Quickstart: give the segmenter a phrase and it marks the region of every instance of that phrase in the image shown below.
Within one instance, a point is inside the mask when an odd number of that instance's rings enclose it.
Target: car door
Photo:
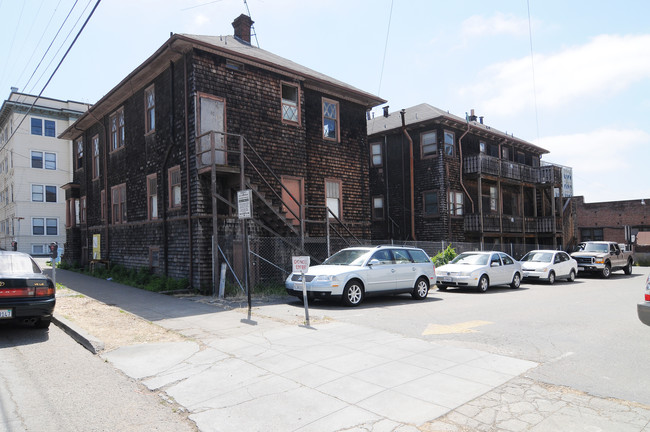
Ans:
[[[392,254],[389,249],[380,249],[373,254],[368,262],[368,266],[365,290],[370,293],[374,292],[383,291],[394,290],[396,285],[395,282],[395,266]]]
[[[556,269],[556,277],[567,277],[571,269],[571,264],[569,258],[567,254],[563,252],[558,252],[555,256],[554,261]]]
[[[514,277],[517,267],[513,258],[508,255],[504,253],[499,253],[500,257],[502,261],[504,272],[504,281],[503,283],[507,284],[511,283]]]
[[[415,284],[415,279],[417,275],[416,267],[407,251],[403,249],[392,249],[393,256],[395,261],[395,283],[397,289],[413,288]]]
[[[500,257],[498,253],[492,253],[490,260],[490,266],[488,271],[488,275],[490,279],[490,285],[499,285],[505,283],[506,277],[505,272],[506,270],[503,265]]]

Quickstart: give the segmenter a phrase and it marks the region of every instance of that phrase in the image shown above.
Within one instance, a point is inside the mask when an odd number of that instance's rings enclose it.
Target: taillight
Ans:
[[[36,289],[34,288],[11,288],[7,289],[0,289],[0,298],[10,298],[25,297],[34,296]]]
[[[54,287],[47,287],[43,288],[36,288],[35,292],[35,296],[51,296],[55,294],[55,292]]]
[[[649,274],[646,281],[645,292],[645,301],[650,301],[650,276]]]

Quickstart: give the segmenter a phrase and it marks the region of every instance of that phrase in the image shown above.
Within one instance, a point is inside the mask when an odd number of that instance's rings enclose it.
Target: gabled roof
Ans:
[[[103,116],[112,112],[130,96],[134,90],[144,87],[156,76],[168,67],[170,61],[176,61],[189,51],[196,49],[217,54],[244,64],[276,72],[303,82],[306,87],[324,92],[333,96],[360,104],[368,109],[386,102],[385,100],[340,81],[279,56],[251,45],[233,36],[205,36],[182,34],[174,34],[151,56],[104,96],[81,118],[61,134],[61,138],[73,139]]]
[[[469,121],[466,119],[455,115],[425,103],[424,103],[405,109],[405,123],[406,127],[434,122],[453,126],[460,129],[465,129],[470,128],[470,133],[489,139],[504,141],[539,155],[549,153],[549,151],[524,140],[520,139],[481,123],[474,121]],[[390,113],[388,117],[381,116],[377,116],[367,122],[368,136],[391,134],[402,128],[402,120],[400,112],[396,112]]]

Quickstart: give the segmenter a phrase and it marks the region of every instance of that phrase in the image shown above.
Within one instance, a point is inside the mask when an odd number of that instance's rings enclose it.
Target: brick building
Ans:
[[[594,240],[612,241],[624,244],[632,244],[640,232],[650,232],[650,200],[643,199],[619,201],[586,203],[583,196],[577,196],[572,199],[572,205],[576,218],[574,234],[576,242]]]
[[[96,258],[129,267],[146,268],[176,278],[187,278],[194,287],[205,289],[213,284],[213,270],[221,257],[214,243],[229,257],[241,241],[243,224],[237,218],[237,190],[252,190],[253,218],[247,227],[263,235],[285,237],[300,249],[305,238],[324,235],[330,224],[349,229],[350,235],[369,237],[368,157],[365,115],[368,109],[385,101],[375,96],[249,44],[252,21],[243,14],[234,21],[235,36],[173,35],[148,59],[124,79],[61,136],[74,141],[74,178],[65,188],[68,205],[66,260],[84,263]],[[75,221],[74,210],[79,207],[79,224]]]
[[[462,242],[474,242],[490,248],[511,244],[556,248],[566,244],[564,230],[571,213],[565,206],[565,197],[571,194],[570,184],[564,184],[563,177],[570,178],[570,169],[541,162],[541,158],[547,150],[486,125],[472,113],[466,120],[426,104],[371,119],[368,124],[371,165],[370,180],[373,220],[372,238],[384,239]]]

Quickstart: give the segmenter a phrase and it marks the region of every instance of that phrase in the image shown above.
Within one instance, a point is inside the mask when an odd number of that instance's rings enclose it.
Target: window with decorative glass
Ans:
[[[123,108],[121,108],[118,110],[109,117],[110,129],[111,151],[114,151],[118,149],[123,147],[125,143],[125,133],[124,112]]]
[[[450,131],[444,131],[444,149],[445,155],[449,156],[453,156],[454,154],[454,133]]]
[[[338,116],[339,104],[335,101],[323,98],[322,101],[323,138],[330,140],[339,141],[339,123]]]
[[[146,89],[144,93],[145,101],[145,133],[149,133],[155,131],[155,89],[154,85],[152,85]]]
[[[111,189],[112,220],[113,224],[118,224],[126,222],[126,214],[127,210],[126,205],[126,184],[122,184],[117,186],[112,187]]]
[[[425,132],[420,135],[421,147],[421,153],[422,157],[429,157],[436,156],[438,151],[437,142],[437,131],[431,131],[429,132]]]
[[[299,123],[299,91],[298,86],[285,83],[281,83],[282,96],[281,100],[282,110],[282,118],[283,122],[295,123]]]

